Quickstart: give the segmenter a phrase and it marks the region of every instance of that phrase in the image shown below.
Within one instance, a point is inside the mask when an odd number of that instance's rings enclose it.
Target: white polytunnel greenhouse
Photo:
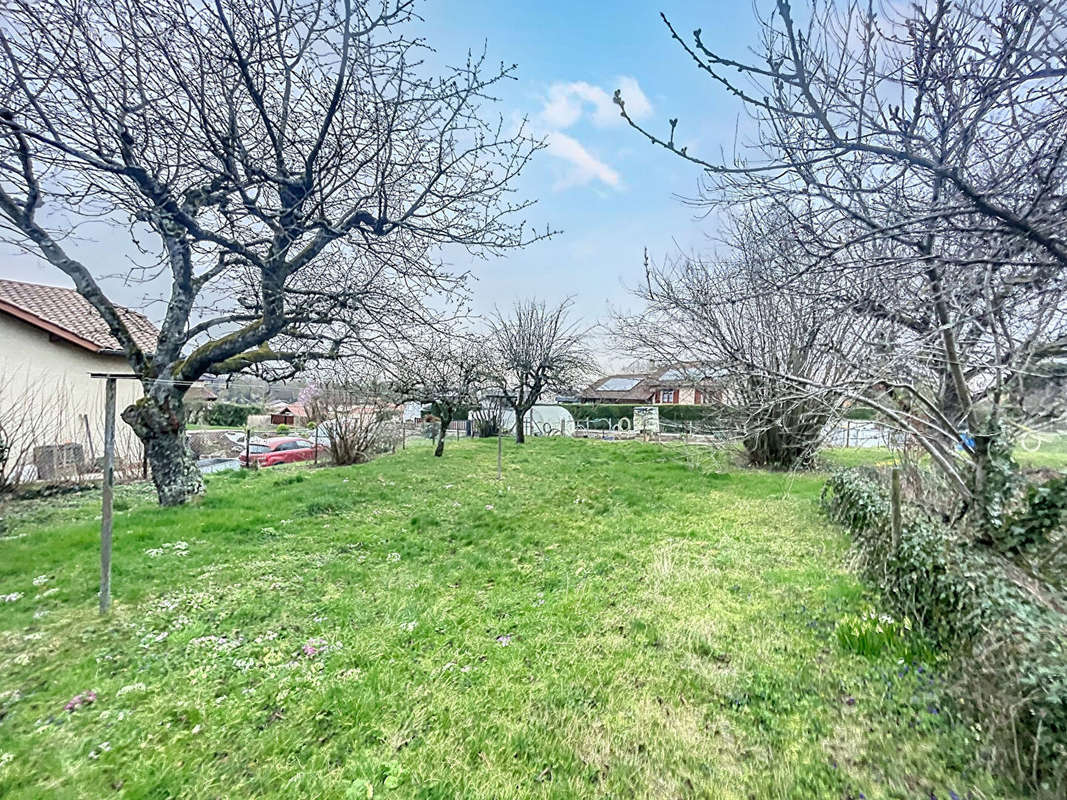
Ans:
[[[576,428],[575,420],[571,413],[558,404],[537,404],[525,416],[524,422],[526,436],[573,436]],[[482,409],[470,412],[471,420],[482,418],[499,418],[502,433],[510,433],[514,431],[515,421],[515,413],[509,408],[502,409]]]

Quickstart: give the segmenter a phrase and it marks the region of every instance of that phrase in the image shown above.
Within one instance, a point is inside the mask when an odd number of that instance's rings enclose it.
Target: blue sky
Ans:
[[[609,99],[616,88],[623,88],[630,109],[657,130],[665,131],[668,117],[680,117],[677,139],[695,151],[713,154],[731,147],[741,108],[700,74],[668,34],[658,15],[662,9],[685,34],[700,26],[708,45],[741,57],[757,38],[750,2],[667,3],[544,0],[540,2],[490,2],[486,0],[426,0],[419,29],[444,62],[462,62],[468,48],[488,47],[489,62],[517,63],[518,79],[503,86],[495,113],[528,116],[535,130],[549,139],[549,149],[538,154],[519,184],[520,194],[539,199],[529,218],[538,226],[563,230],[556,238],[487,262],[454,255],[453,267],[472,270],[478,279],[473,285],[475,311],[482,312],[532,295],[552,301],[573,294],[578,312],[590,322],[605,317],[609,306],[629,303],[624,287],[640,281],[644,247],[656,260],[681,248],[708,247],[715,221],[700,219],[676,197],[694,195],[699,179],[698,169],[649,144],[622,123]],[[128,236],[93,227],[75,249],[91,265],[108,264],[102,271],[122,273]],[[6,248],[0,251],[0,276],[58,284],[67,283],[63,275],[48,265]],[[144,307],[145,287],[109,282],[117,300]],[[159,316],[161,305],[148,305],[149,316]]]
[[[757,39],[752,7],[748,2],[683,3],[549,1],[504,3],[473,0],[445,0],[424,6],[425,29],[443,58],[458,58],[468,47],[487,42],[490,56],[518,64],[518,80],[506,87],[500,109],[528,116],[537,131],[548,137],[549,147],[535,160],[520,184],[525,194],[539,199],[530,219],[564,231],[560,236],[500,259],[476,264],[475,309],[481,311],[533,294],[551,300],[574,294],[577,310],[589,320],[605,317],[609,306],[629,303],[625,287],[641,280],[644,247],[656,260],[680,248],[709,247],[715,221],[700,219],[676,197],[694,195],[700,176],[697,168],[648,143],[623,123],[609,99],[616,88],[623,88],[631,113],[643,112],[643,122],[666,132],[668,117],[679,117],[678,140],[696,151],[713,153],[731,148],[740,107],[701,75],[669,35],[658,14],[662,9],[683,33],[701,27],[706,43],[740,57]]]

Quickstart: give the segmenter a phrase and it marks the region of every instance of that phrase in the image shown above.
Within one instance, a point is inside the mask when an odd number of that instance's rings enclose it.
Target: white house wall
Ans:
[[[90,378],[90,372],[129,374],[131,370],[124,357],[100,355],[65,341],[51,341],[49,333],[0,312],[0,421],[33,417],[39,420],[36,444],[60,444],[72,442],[83,444],[86,460],[94,453],[99,458],[102,454],[105,381]],[[133,432],[119,417],[116,435],[116,450],[119,460],[140,460],[141,447]],[[117,383],[117,413],[142,395],[139,381],[120,379]],[[92,439],[91,449],[85,423],[87,417]],[[16,450],[24,447],[25,442],[12,441]]]

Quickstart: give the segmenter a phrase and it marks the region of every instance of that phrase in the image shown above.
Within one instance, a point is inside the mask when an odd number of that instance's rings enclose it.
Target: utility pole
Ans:
[[[102,483],[101,542],[100,564],[101,570],[99,601],[99,610],[102,615],[109,613],[111,602],[111,593],[110,588],[113,529],[113,502],[116,428],[116,383],[118,379],[140,380],[139,376],[131,374],[89,373],[92,379],[105,379],[104,457]]]
[[[110,593],[110,585],[113,527],[114,450],[115,446],[116,400],[116,377],[107,375],[105,390],[105,416],[101,530],[101,546],[100,559],[101,569],[99,603],[100,614],[104,615],[109,612],[111,600]]]

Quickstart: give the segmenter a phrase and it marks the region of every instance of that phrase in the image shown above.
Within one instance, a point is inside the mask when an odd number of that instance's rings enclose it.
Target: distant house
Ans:
[[[269,411],[270,415],[270,423],[273,425],[285,424],[290,426],[295,425],[302,425],[308,422],[308,413],[303,404],[299,403],[291,403],[287,404],[281,403],[270,407]]]
[[[191,404],[209,405],[218,401],[218,395],[202,381],[197,381],[190,385],[184,396],[184,403]]]
[[[704,369],[688,364],[675,364],[646,372],[622,373],[605,376],[594,382],[579,393],[579,401],[583,403],[628,404],[702,404],[712,402],[718,397],[715,382]]]
[[[579,403],[651,404],[654,394],[648,373],[620,373],[602,377],[579,392]]]
[[[86,468],[102,454],[104,382],[90,378],[90,373],[130,374],[131,370],[120,347],[97,311],[74,289],[0,279],[0,420],[9,451],[9,465],[18,463],[25,477],[54,477],[56,473]],[[155,348],[159,330],[143,315],[121,307],[118,312],[140,347],[151,354]],[[140,459],[140,446],[129,427],[121,423],[117,432],[117,456],[121,460],[128,449],[130,458]],[[117,385],[119,411],[142,395],[139,381],[126,379]]]

